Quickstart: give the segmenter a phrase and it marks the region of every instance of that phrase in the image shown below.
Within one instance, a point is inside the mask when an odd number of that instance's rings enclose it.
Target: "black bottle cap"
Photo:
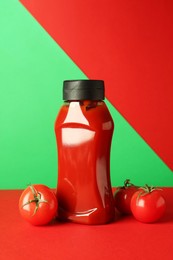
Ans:
[[[63,100],[104,100],[105,97],[104,92],[104,81],[102,80],[67,80],[63,82]]]

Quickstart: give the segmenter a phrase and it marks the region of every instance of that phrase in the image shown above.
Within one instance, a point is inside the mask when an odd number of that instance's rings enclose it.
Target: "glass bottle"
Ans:
[[[104,81],[100,80],[69,80],[64,82],[63,87],[63,96],[64,102],[58,114],[55,124],[55,129],[58,153],[58,181],[56,193],[59,205],[58,215],[60,219],[86,224],[104,224],[113,221],[115,212],[110,177],[110,153],[111,143],[114,127],[113,120],[104,101]]]

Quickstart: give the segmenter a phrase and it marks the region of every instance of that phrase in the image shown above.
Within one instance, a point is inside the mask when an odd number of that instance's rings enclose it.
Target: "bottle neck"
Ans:
[[[87,106],[91,104],[93,104],[97,105],[98,103],[102,103],[105,101],[101,100],[91,100],[85,99],[87,100],[67,100],[63,102],[67,103],[78,102],[80,105]]]

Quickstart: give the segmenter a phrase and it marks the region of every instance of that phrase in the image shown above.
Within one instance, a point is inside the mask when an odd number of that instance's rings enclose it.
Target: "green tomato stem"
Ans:
[[[41,193],[37,192],[34,186],[33,185],[29,185],[29,186],[34,197],[34,199],[28,201],[22,205],[22,208],[27,205],[31,203],[35,203],[35,207],[34,211],[32,215],[33,216],[35,215],[39,207],[39,204],[42,203],[48,203],[48,201],[46,200],[42,200],[41,197]]]

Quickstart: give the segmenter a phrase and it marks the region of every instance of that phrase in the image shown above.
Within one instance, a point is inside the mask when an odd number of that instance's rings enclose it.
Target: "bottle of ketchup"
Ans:
[[[104,82],[101,80],[66,80],[63,85],[63,95],[64,103],[60,110],[55,123],[55,129],[58,152],[58,183],[56,193],[59,205],[59,210],[58,214],[60,219],[72,221],[77,223],[90,224],[104,224],[113,221],[115,212],[110,179],[110,148],[114,125],[112,118],[104,101]]]

